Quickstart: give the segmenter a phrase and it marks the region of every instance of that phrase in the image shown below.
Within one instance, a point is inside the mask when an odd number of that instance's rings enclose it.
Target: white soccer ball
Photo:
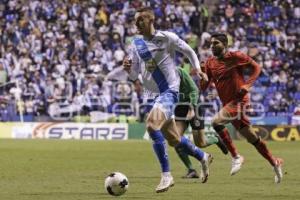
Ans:
[[[107,177],[105,180],[105,188],[110,195],[117,196],[123,195],[128,189],[129,185],[129,182],[126,176],[123,174],[119,172],[114,172],[107,176]]]

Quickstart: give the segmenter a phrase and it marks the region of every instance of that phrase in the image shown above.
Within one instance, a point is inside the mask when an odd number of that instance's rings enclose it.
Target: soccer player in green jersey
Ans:
[[[205,135],[204,126],[204,112],[203,108],[199,103],[199,90],[190,75],[186,71],[181,68],[178,68],[180,79],[179,102],[175,109],[175,117],[178,133],[184,134],[185,130],[191,125],[194,142],[196,146],[201,147],[206,147],[216,143],[225,155],[229,152],[221,139],[220,139],[218,135]],[[179,149],[180,148],[175,148],[178,155],[186,167],[188,171],[184,178],[199,178],[199,177],[196,171],[193,167],[188,155],[184,152]]]

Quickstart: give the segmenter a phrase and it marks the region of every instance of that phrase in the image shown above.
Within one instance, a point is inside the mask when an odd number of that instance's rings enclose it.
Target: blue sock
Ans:
[[[186,153],[191,156],[195,157],[196,159],[200,161],[202,160],[204,156],[204,152],[193,144],[191,141],[183,136],[182,135],[180,143],[176,146],[176,148],[180,148],[181,149]]]
[[[168,155],[166,149],[165,141],[163,136],[160,130],[159,130],[149,133],[150,136],[153,141],[153,148],[160,163],[162,172],[169,172],[169,164]]]

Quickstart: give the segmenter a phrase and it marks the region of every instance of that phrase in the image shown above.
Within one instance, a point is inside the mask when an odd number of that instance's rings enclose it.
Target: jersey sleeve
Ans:
[[[239,51],[235,52],[234,52],[233,56],[234,56],[237,62],[237,65],[240,66],[245,66],[251,63],[254,60],[251,57]]]
[[[189,60],[192,66],[193,67],[199,69],[197,70],[201,70],[200,67],[200,63],[198,58],[194,50],[184,41],[178,37],[175,33],[169,32],[168,31],[169,42],[170,48],[180,52],[186,56]]]
[[[245,68],[249,67],[253,70],[250,76],[243,86],[241,87],[248,91],[252,86],[259,75],[261,71],[261,68],[258,63],[257,63],[249,56],[243,53],[238,51],[239,52],[235,52],[235,56],[237,60],[237,65],[240,67]]]
[[[126,73],[126,71],[122,68],[124,67],[120,67],[116,68],[107,74],[106,77],[107,80],[117,80],[119,76],[123,75],[122,74],[122,73]]]
[[[128,54],[130,61],[131,59],[132,65],[131,70],[129,74],[129,79],[132,79],[130,80],[134,81],[138,79],[138,76],[140,72],[140,66],[138,54],[135,48],[134,49],[134,44],[132,44],[130,49],[129,52],[129,56]]]

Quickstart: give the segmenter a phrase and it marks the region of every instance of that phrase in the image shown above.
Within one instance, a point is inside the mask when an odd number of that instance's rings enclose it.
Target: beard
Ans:
[[[214,56],[219,57],[221,55],[222,55],[224,49],[220,48],[216,48],[211,50],[213,51],[212,52]]]

